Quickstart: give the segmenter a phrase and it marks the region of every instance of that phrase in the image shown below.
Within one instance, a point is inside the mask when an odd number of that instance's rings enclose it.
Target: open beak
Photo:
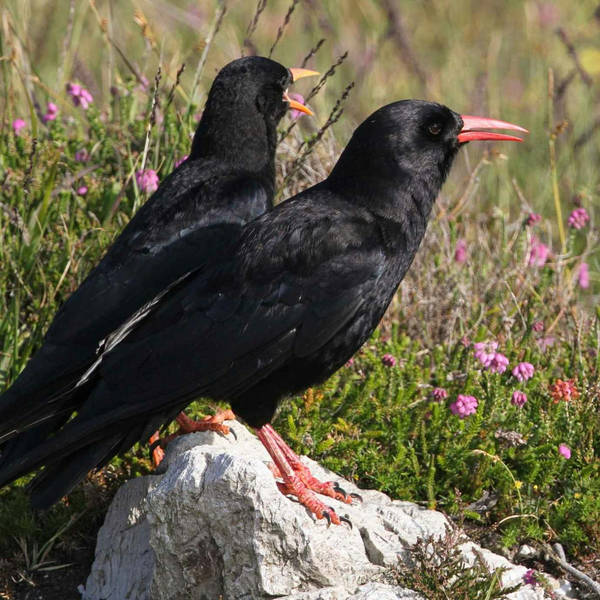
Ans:
[[[463,122],[463,127],[458,136],[458,141],[462,143],[479,140],[514,141],[519,142],[523,141],[522,138],[511,135],[482,131],[484,129],[500,129],[511,130],[528,133],[528,130],[520,126],[499,120],[482,117],[466,115],[461,115]]]
[[[300,79],[305,77],[319,75],[320,73],[316,71],[302,68],[290,68],[289,70],[292,76],[292,81],[295,82]]]
[[[293,109],[310,116],[314,114],[310,109],[303,104],[290,98],[286,89],[283,95],[283,100],[289,104],[289,109]],[[302,68],[290,68],[289,70],[292,76],[292,81],[295,82],[299,79],[310,76],[320,75],[320,72]]]

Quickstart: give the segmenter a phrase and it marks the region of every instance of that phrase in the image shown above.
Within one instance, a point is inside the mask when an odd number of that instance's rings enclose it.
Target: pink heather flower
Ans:
[[[382,362],[385,366],[389,367],[393,367],[396,365],[397,361],[395,357],[391,354],[387,353],[385,354],[384,354],[382,358]]]
[[[56,104],[52,102],[47,102],[47,108],[46,112],[43,116],[42,119],[44,123],[55,120],[57,116],[58,112],[58,108]]]
[[[142,171],[140,170],[136,172],[136,179],[138,187],[142,193],[154,192],[158,187],[159,180],[158,176],[154,170],[148,169],[149,170]]]
[[[432,390],[432,395],[433,399],[437,402],[440,402],[444,400],[448,397],[448,394],[446,390],[442,388],[437,387]]]
[[[304,97],[300,94],[296,93],[289,93],[288,95],[291,99],[295,100],[304,106],[305,102],[305,101]],[[298,119],[303,113],[295,109],[291,109],[290,112],[290,117],[294,120]]]
[[[527,397],[525,393],[521,391],[517,390],[515,390],[512,395],[511,402],[514,406],[516,406],[520,408],[527,402]]]
[[[450,409],[452,413],[458,416],[463,419],[470,415],[475,413],[478,405],[478,401],[475,397],[459,394],[456,401],[450,405]]]
[[[570,459],[571,457],[571,450],[568,446],[564,444],[560,444],[558,447],[558,451],[560,455],[561,455],[566,459]]]
[[[569,226],[575,229],[580,229],[584,227],[590,218],[585,208],[578,208],[573,210],[569,217],[567,222]]]
[[[22,119],[18,118],[19,119],[15,119],[12,123],[12,127],[15,134],[18,135],[22,129],[26,126],[26,122]]]
[[[548,246],[540,242],[537,238],[533,237],[531,241],[531,245],[528,262],[529,266],[542,267],[546,262],[550,254],[550,250]]]
[[[529,213],[529,214],[526,221],[526,225],[531,227],[532,226],[541,221],[542,218],[540,214],[536,213]]]
[[[537,586],[538,584],[537,578],[536,571],[532,569],[528,569],[525,573],[522,578],[525,585]]]
[[[545,337],[539,338],[537,342],[539,346],[542,351],[546,351],[546,350],[554,345],[556,340],[554,336],[547,336]]]
[[[77,193],[78,195],[83,196],[87,194],[88,190],[87,186],[83,185],[77,189]]]
[[[498,342],[478,342],[473,345],[475,351],[474,354],[475,358],[485,367],[489,367],[492,362],[494,358],[495,352],[498,346]]]
[[[464,239],[458,239],[455,247],[454,258],[455,262],[460,263],[464,263],[467,259],[467,245]]]
[[[522,362],[515,366],[512,371],[512,375],[520,382],[526,381],[532,377],[534,373],[534,366],[530,363],[526,362]]]
[[[81,106],[85,111],[89,106],[89,105],[93,100],[93,98],[89,91],[77,84],[69,83],[67,85],[67,92],[71,97],[75,106]]]
[[[186,154],[179,159],[175,161],[174,165],[174,169],[175,168],[179,167],[182,163],[188,159],[189,155]]]
[[[353,366],[354,362],[354,357],[352,357],[346,362],[345,366],[348,367],[349,367]]]
[[[545,327],[543,321],[539,320],[541,321],[537,321],[532,324],[532,330],[536,332],[540,332],[544,330]]]
[[[84,163],[88,161],[90,157],[88,152],[85,148],[77,151],[75,153],[74,157],[76,161]]]
[[[590,283],[589,272],[589,268],[588,263],[582,262],[579,267],[578,274],[578,283],[581,288],[586,289],[588,288]]]
[[[553,398],[554,403],[557,403],[561,400],[568,402],[575,400],[581,395],[575,384],[575,380],[571,379],[564,381],[558,378],[555,383],[550,386],[550,392]]]
[[[507,357],[501,353],[495,352],[489,365],[487,368],[494,373],[501,373],[505,372],[508,366],[509,362]]]

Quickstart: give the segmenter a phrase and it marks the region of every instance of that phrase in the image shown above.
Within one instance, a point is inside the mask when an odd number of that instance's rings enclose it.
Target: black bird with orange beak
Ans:
[[[290,107],[312,115],[309,109],[288,98],[287,89],[293,81],[318,73],[304,69],[288,69],[268,58],[247,57],[229,63],[217,75],[209,92],[204,111],[195,133],[189,158],[164,180],[158,189],[132,219],[101,261],[60,309],[50,326],[43,344],[10,389],[0,396],[0,442],[16,437],[0,449],[0,468],[55,433],[86,398],[80,378],[95,360],[105,338],[137,310],[183,275],[206,260],[218,260],[219,247],[236,241],[243,225],[273,207],[275,183],[276,126]]]
[[[0,486],[44,464],[46,469],[33,481],[34,503],[43,507],[67,492],[75,474],[105,463],[175,415],[198,395],[228,400],[236,414],[254,428],[277,466],[281,479],[280,490],[293,495],[314,514],[338,525],[343,520],[314,493],[320,493],[348,503],[354,499],[333,483],[317,481],[269,424],[280,399],[325,380],[348,360],[373,333],[412,262],[423,237],[431,209],[462,143],[487,139],[521,141],[518,137],[484,131],[496,127],[525,132],[523,128],[504,122],[460,115],[439,104],[405,99],[379,109],[358,127],[327,179],[288,200],[245,226],[237,242],[216,263],[203,265],[155,298],[154,302],[120,325],[88,374],[79,412],[54,437],[0,468]]]

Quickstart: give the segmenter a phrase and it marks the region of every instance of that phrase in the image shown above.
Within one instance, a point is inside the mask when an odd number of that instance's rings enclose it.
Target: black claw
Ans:
[[[362,503],[363,501],[363,500],[362,496],[356,493],[351,493],[350,496],[353,499],[355,499]]]
[[[331,523],[331,516],[329,512],[328,511],[324,511],[323,514],[324,518],[327,520],[328,524],[328,528],[330,527]]]
[[[237,442],[238,439],[237,434],[236,434],[234,429],[230,428],[230,433],[231,433]]]
[[[333,487],[334,491],[341,494],[346,497],[348,496],[347,492],[336,482],[333,482]]]
[[[347,523],[350,527],[350,529],[353,529],[353,527],[352,523],[349,518],[343,516],[339,516],[340,521],[343,522]]]

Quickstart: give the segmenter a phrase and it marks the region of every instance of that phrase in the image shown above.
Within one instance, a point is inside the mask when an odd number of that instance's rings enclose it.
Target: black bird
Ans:
[[[525,131],[516,125],[477,117],[463,117],[440,104],[406,99],[381,108],[358,127],[328,178],[246,225],[239,240],[225,259],[197,269],[139,314],[136,324],[123,323],[115,333],[115,343],[103,353],[89,377],[89,385],[79,413],[49,440],[0,469],[0,486],[44,464],[46,468],[33,483],[34,504],[44,507],[67,492],[74,479],[142,439],[200,395],[229,400],[234,412],[254,428],[280,471],[283,490],[294,495],[318,517],[340,524],[340,518],[317,498],[311,489],[350,502],[351,498],[333,484],[317,482],[269,424],[280,398],[322,381],[342,366],[372,334],[412,261],[425,232],[431,208],[461,144],[471,140],[521,140],[515,137],[472,129],[497,127]]]
[[[275,171],[276,127],[288,108],[311,112],[287,96],[287,87],[295,79],[317,73],[303,69],[287,69],[275,61],[260,57],[248,57],[233,61],[224,67],[215,78],[193,140],[189,158],[164,180],[157,191],[136,214],[97,266],[58,311],[45,337],[44,343],[9,390],[0,397],[0,441],[23,431],[16,439],[5,444],[0,461],[1,466],[42,441],[60,427],[85,399],[89,391],[85,385],[76,385],[95,358],[106,337],[144,304],[206,258],[213,260],[220,247],[235,242],[244,224],[271,208],[273,204]]]

